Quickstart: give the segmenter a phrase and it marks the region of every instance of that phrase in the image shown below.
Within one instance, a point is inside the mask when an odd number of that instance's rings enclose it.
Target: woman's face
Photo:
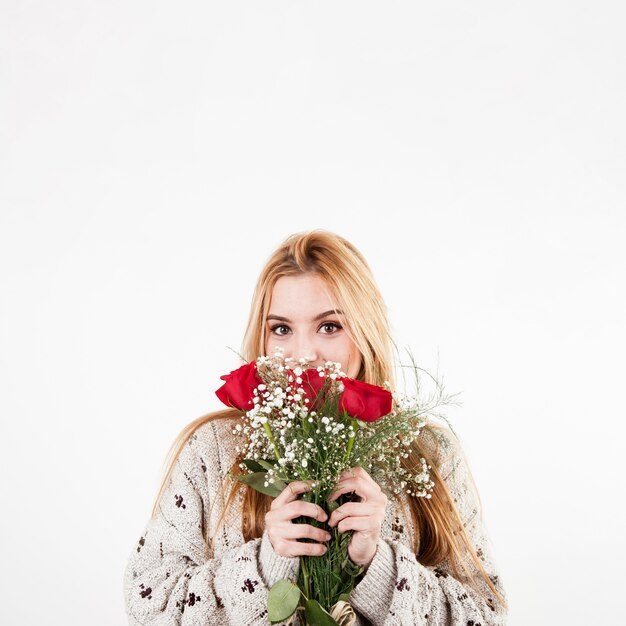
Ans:
[[[344,328],[344,317],[338,310],[337,304],[323,278],[316,274],[309,273],[295,276],[281,276],[275,284],[272,293],[268,315],[265,321],[266,327],[265,355],[272,356],[276,346],[281,346],[284,350],[284,356],[298,359],[302,357],[310,357],[309,367],[316,367],[322,365],[327,361],[339,362],[341,370],[350,378],[356,378],[361,366],[361,355]]]

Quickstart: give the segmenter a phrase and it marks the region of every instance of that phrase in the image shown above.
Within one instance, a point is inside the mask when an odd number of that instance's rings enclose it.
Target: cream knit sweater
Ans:
[[[245,542],[241,533],[241,495],[234,499],[215,538],[215,553],[211,555],[204,537],[206,528],[211,529],[210,537],[214,536],[216,523],[223,509],[225,498],[220,497],[221,484],[236,456],[235,447],[241,440],[231,433],[235,422],[231,419],[220,419],[205,424],[195,431],[179,455],[156,517],[149,520],[131,553],[124,574],[124,594],[129,626],[265,626],[269,624],[266,606],[268,589],[280,579],[289,578],[295,582],[299,572],[299,558],[276,555],[266,533],[260,538]],[[455,579],[447,560],[434,567],[425,567],[417,561],[411,547],[412,526],[408,505],[406,517],[390,495],[377,551],[364,576],[351,594],[350,602],[356,612],[358,626],[411,626],[422,625],[451,626],[493,626],[506,624],[506,613],[474,566],[467,560],[475,582],[487,598],[485,602],[472,586]],[[489,540],[478,509],[478,500],[468,478],[466,461],[456,438],[447,430],[449,445],[439,468],[460,512],[483,566],[501,595],[506,596],[489,548]]]

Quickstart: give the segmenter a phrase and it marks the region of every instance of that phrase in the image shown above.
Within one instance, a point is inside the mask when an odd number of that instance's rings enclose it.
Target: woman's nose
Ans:
[[[294,348],[292,355],[295,359],[306,358],[308,359],[309,365],[317,367],[319,365],[318,360],[318,351],[314,343],[305,337],[301,337],[294,342]]]

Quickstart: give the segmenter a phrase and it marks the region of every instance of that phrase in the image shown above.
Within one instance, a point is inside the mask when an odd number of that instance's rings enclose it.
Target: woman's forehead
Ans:
[[[281,276],[274,285],[270,300],[270,313],[286,317],[290,314],[295,315],[299,314],[310,318],[312,314],[317,315],[330,310],[337,310],[339,307],[330,287],[322,277],[307,274],[294,276]]]

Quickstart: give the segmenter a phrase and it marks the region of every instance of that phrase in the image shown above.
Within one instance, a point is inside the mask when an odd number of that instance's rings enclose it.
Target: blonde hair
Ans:
[[[361,369],[355,378],[381,387],[386,380],[395,389],[393,366],[393,341],[390,334],[387,310],[370,268],[363,256],[349,241],[334,233],[320,229],[290,235],[269,258],[259,276],[253,295],[247,327],[242,344],[241,354],[248,363],[265,354],[266,332],[265,318],[268,313],[274,285],[280,277],[313,273],[323,278],[344,313],[346,331],[362,355]],[[465,553],[469,554],[488,586],[505,608],[507,603],[495,587],[481,563],[464,526],[458,510],[440,472],[443,463],[437,437],[433,437],[434,450],[427,446],[425,440],[419,439],[409,448],[409,456],[401,461],[408,470],[419,466],[421,456],[431,465],[435,485],[431,498],[409,497],[408,501],[415,531],[412,540],[418,561],[425,566],[434,566],[449,558],[455,576],[470,581],[469,572],[464,562]],[[225,513],[237,493],[243,490],[242,518],[242,533],[245,541],[260,537],[264,529],[264,519],[273,499],[235,480],[217,525],[223,522]],[[168,467],[154,504],[152,516],[156,515],[161,497],[167,486],[174,464],[184,445],[196,429],[213,420],[242,417],[239,410],[228,408],[201,416],[182,430],[170,450]],[[233,464],[230,472],[237,472],[244,459],[240,455]],[[436,435],[440,426],[429,424],[431,434]],[[457,561],[469,576],[463,577],[460,573]],[[473,491],[478,495],[471,473]],[[211,542],[211,552],[214,546],[215,533]],[[395,497],[404,510],[400,497]]]

